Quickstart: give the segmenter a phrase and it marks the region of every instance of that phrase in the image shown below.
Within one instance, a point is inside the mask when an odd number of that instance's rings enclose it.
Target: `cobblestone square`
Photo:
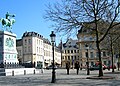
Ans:
[[[80,70],[78,75],[77,76],[76,71],[75,69],[71,69],[70,71],[70,75],[67,75],[66,73],[66,69],[57,69],[56,72],[56,81],[55,83],[51,83],[52,74],[52,70],[45,70],[43,74],[42,73],[33,75],[25,75],[9,76],[0,76],[0,86],[119,86],[120,84],[120,78],[119,73],[116,73],[112,74],[111,71],[105,70],[104,71],[104,75],[107,76],[113,76],[117,78],[113,79],[86,79],[86,77],[91,76],[98,76],[98,71],[90,71],[90,75],[88,75],[86,74],[86,70],[82,70],[82,71]]]

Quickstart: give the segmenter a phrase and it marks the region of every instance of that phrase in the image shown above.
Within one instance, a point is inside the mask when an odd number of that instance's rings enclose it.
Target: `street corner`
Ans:
[[[104,79],[116,79],[118,77],[110,76],[99,76],[101,77],[97,76],[89,76],[91,77],[86,77],[86,79],[99,79],[97,80]]]

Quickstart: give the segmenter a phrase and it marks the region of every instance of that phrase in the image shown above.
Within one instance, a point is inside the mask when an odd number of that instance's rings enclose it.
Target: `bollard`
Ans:
[[[24,70],[24,75],[26,75],[26,70]]]
[[[14,76],[14,70],[12,70],[12,76]]]
[[[35,68],[34,70],[34,75],[35,73]]]
[[[43,69],[41,67],[41,73],[43,73]]]

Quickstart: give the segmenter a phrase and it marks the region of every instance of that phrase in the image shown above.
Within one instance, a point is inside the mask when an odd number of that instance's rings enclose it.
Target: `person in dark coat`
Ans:
[[[67,74],[69,75],[70,64],[69,60],[66,64]]]
[[[78,60],[75,64],[75,68],[77,72],[77,76],[78,75],[80,66]]]

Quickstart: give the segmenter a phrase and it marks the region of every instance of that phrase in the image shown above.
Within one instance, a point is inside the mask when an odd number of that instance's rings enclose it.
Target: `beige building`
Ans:
[[[52,54],[53,50],[52,52],[52,47],[50,41],[48,39],[44,39],[44,58],[45,64],[46,66],[51,65],[51,64],[53,60]],[[54,56],[55,64],[60,65],[61,63],[61,54],[59,49],[56,45],[55,47],[54,51],[55,49],[54,53],[55,55]]]
[[[93,65],[98,61],[99,61],[98,53],[96,45],[96,38],[94,34],[90,34],[90,29],[84,30],[83,28],[79,30],[77,36],[78,40],[77,44],[79,45],[80,54],[81,62],[83,66],[86,66],[87,58],[87,52],[88,54],[88,59],[90,67],[92,65]],[[103,48],[102,44],[100,47],[102,51],[101,52],[102,59],[102,63],[106,65],[111,64],[111,59],[110,54],[107,50],[103,49]],[[88,51],[86,46],[86,45],[88,45]]]
[[[70,39],[67,40],[65,44],[64,42],[62,45],[62,67],[66,67],[66,62],[69,61],[70,63],[71,68],[73,68],[76,61],[79,61],[80,63],[80,56],[79,58],[80,55],[78,45],[76,44],[77,42],[77,40],[74,40],[70,38]]]
[[[17,40],[17,45],[18,57],[20,62],[23,63],[31,62],[33,65],[37,66],[38,64],[42,64],[44,66],[43,62],[44,64],[44,59],[43,44],[43,36],[40,35],[40,34],[33,32],[25,32],[22,37],[22,39]]]
[[[52,47],[50,41],[48,39],[44,39],[44,57],[45,65],[48,66],[46,65],[51,65],[52,61]]]
[[[49,40],[44,38],[43,37],[43,36],[35,32],[25,32],[22,37],[22,39],[17,40],[17,44],[18,58],[20,63],[32,62],[32,64],[36,67],[40,66],[41,65],[44,67],[50,65],[52,61],[52,46]],[[55,50],[55,55],[56,53],[55,57],[56,55],[55,59],[58,58],[56,59],[61,59],[61,56],[59,56],[59,52]],[[57,62],[57,60],[54,61]]]
[[[61,65],[61,54],[60,50],[56,45],[55,50],[55,64],[59,66]],[[52,59],[53,61],[53,58]]]

